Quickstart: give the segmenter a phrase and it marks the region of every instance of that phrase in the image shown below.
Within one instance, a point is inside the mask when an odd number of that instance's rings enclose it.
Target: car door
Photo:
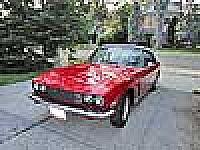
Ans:
[[[146,63],[146,57],[145,53],[142,52],[140,56],[141,56],[141,61],[140,59],[141,63],[141,67],[142,71],[141,72],[141,76],[142,78],[140,80],[140,91],[142,97],[144,95],[147,94],[149,87],[149,80],[148,78],[149,70],[147,66],[149,65]]]
[[[143,51],[144,59],[144,66],[148,71],[147,75],[146,76],[146,86],[147,90],[149,90],[156,79],[156,67],[157,69],[156,63],[156,59],[153,53],[147,50],[145,50]]]
[[[144,52],[143,54],[140,48],[140,51],[139,62],[138,66],[140,69],[139,81],[138,88],[139,94],[138,96],[140,97],[146,94],[147,90],[147,83],[146,79],[147,69],[145,66],[145,57]]]

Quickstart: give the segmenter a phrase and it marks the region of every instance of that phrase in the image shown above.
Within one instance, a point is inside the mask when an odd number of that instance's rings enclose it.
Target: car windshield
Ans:
[[[136,66],[140,67],[141,65],[140,59],[141,51],[142,50],[130,48],[120,48],[113,47],[115,48],[104,48],[98,51],[94,58],[92,59],[92,63],[101,64],[116,64],[130,66]]]

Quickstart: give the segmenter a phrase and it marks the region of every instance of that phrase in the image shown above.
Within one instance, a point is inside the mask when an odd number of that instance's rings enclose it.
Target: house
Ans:
[[[144,4],[139,1],[135,1],[133,5],[133,14],[130,20],[129,27],[129,42],[136,42],[141,43],[142,40],[144,45],[151,47],[155,46],[160,48],[166,46],[179,46],[183,44],[179,42],[186,40],[185,44],[191,45],[193,43],[200,43],[200,33],[199,29],[200,21],[198,21],[200,17],[199,12],[200,0],[164,0],[158,1],[146,0]],[[191,18],[196,17],[196,20]]]
[[[186,47],[190,47],[193,45],[195,45],[200,42],[200,41],[196,39],[200,39],[200,33],[199,26],[200,21],[196,18],[200,18],[200,14],[198,14],[198,9],[200,5],[200,1],[198,0],[171,0],[167,7],[167,9],[164,17],[167,28],[168,29],[165,38],[166,36],[166,43],[174,45],[177,47],[182,47],[180,46]]]
[[[163,42],[162,33],[165,32],[166,28],[164,26],[164,22],[163,15],[166,9],[166,6],[168,2],[163,0],[161,1],[149,0],[145,0],[147,1],[134,1],[133,5],[133,9],[132,16],[130,19],[129,24],[129,42],[139,43],[137,44],[142,45],[149,47],[160,47],[161,43]]]

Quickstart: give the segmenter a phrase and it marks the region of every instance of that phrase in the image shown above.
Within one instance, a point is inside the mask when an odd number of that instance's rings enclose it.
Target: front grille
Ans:
[[[64,92],[64,96],[63,94],[65,100],[66,99],[77,100],[80,99],[81,101],[82,97],[81,99],[81,94],[69,92]]]
[[[53,98],[62,96],[62,91],[57,89],[52,89],[48,88],[47,90],[46,88],[46,94],[49,94],[47,95]]]
[[[81,94],[72,92],[66,91],[59,89],[54,89],[47,87],[45,92],[47,95],[47,96],[56,101],[62,102],[66,101],[64,102],[75,103],[82,103],[82,101]]]
[[[47,86],[45,91],[35,91],[34,89],[34,95],[41,97],[44,101],[49,102],[55,104],[59,104],[64,106],[66,105],[78,108],[87,110],[88,111],[95,111],[101,112],[108,111],[109,109],[105,107],[94,105],[96,104],[86,104],[82,103],[82,95],[79,93],[77,93],[66,91],[59,89],[55,89],[48,87]]]

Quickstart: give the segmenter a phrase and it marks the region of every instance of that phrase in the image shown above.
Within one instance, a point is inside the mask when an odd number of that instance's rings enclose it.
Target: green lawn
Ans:
[[[21,74],[0,74],[0,86],[6,85],[8,84],[12,84],[17,82],[21,82],[24,81],[29,80],[38,75],[40,73],[38,72],[29,72],[31,73]]]
[[[162,55],[179,55],[183,56],[181,55],[190,56],[200,56],[200,49],[196,48],[173,48],[175,49],[171,48],[165,48],[161,49],[158,49],[158,52]]]
[[[158,49],[159,51],[172,52],[182,52],[195,53],[200,53],[200,48],[161,48],[163,49]]]

